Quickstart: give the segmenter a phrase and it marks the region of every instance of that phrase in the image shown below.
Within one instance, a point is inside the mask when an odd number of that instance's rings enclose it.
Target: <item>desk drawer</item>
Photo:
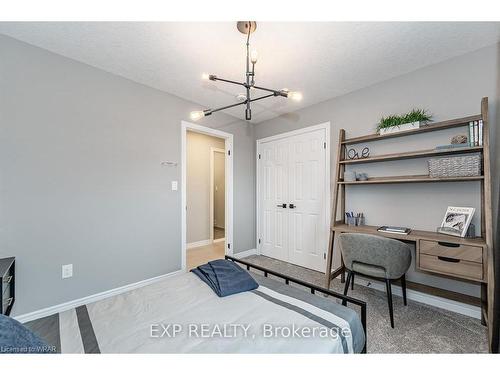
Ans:
[[[462,277],[467,279],[479,281],[483,280],[483,265],[480,263],[446,257],[429,255],[421,253],[419,259],[419,268],[426,271],[435,272],[458,277]]]
[[[479,263],[483,263],[483,248],[481,247],[454,244],[450,243],[440,243],[436,241],[420,240],[419,245],[421,254],[432,255],[436,257],[440,256],[443,257],[457,259],[472,262]]]

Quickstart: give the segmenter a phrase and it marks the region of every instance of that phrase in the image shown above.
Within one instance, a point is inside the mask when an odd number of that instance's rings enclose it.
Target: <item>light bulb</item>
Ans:
[[[302,93],[298,92],[291,91],[289,92],[287,97],[295,101],[301,101],[302,99]]]
[[[258,58],[258,52],[256,50],[252,50],[250,54],[250,59],[253,64],[255,64],[257,62]]]
[[[190,113],[190,118],[194,121],[196,121],[204,117],[205,115],[204,111],[194,111]]]
[[[202,73],[202,76],[201,76],[203,80],[209,80],[209,74],[207,73]]]

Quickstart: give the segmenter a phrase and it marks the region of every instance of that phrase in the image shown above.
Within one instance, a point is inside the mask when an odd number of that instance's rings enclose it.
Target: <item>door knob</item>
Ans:
[[[292,209],[296,208],[297,207],[293,204],[289,204],[289,208]]]
[[[281,208],[285,208],[288,206],[284,203],[282,204],[277,205],[277,207]]]

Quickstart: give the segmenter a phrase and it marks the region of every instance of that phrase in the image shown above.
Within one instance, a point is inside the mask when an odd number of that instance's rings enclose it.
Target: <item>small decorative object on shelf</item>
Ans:
[[[344,181],[346,181],[351,182],[356,181],[356,177],[357,175],[355,171],[345,171],[344,174]]]
[[[358,178],[355,178],[359,181],[367,181],[368,179],[368,174],[366,173],[358,173],[356,177]]]
[[[361,158],[358,152],[353,148],[347,150],[346,154],[347,158],[352,160],[362,158],[368,158],[370,154],[370,151],[368,147],[364,147],[361,152]]]
[[[468,139],[466,135],[460,134],[458,135],[456,135],[451,138],[451,144],[467,144]]]
[[[432,115],[428,114],[426,110],[420,109],[413,109],[413,110],[403,115],[391,115],[384,117],[382,117],[377,127],[377,132],[381,135],[392,133],[405,131],[417,129],[422,125],[426,124],[432,119]]]
[[[451,177],[456,177],[479,176],[481,173],[481,154],[473,154],[471,155],[467,155],[451,157],[435,158],[429,159],[428,164],[430,177],[436,178]]]
[[[345,171],[344,174],[344,181],[347,182],[363,181],[367,181],[368,179],[368,174],[366,173],[357,173],[354,171]]]
[[[461,207],[448,207],[440,227],[436,231],[440,233],[447,234],[459,237],[465,237],[475,211],[475,208]]]

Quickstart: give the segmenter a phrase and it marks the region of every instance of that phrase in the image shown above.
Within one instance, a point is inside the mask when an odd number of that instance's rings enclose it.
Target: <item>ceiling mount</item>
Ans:
[[[237,24],[237,30],[246,35],[250,34],[249,33],[248,31],[250,27],[250,33],[253,33],[256,29],[257,25],[256,21],[238,21]]]

